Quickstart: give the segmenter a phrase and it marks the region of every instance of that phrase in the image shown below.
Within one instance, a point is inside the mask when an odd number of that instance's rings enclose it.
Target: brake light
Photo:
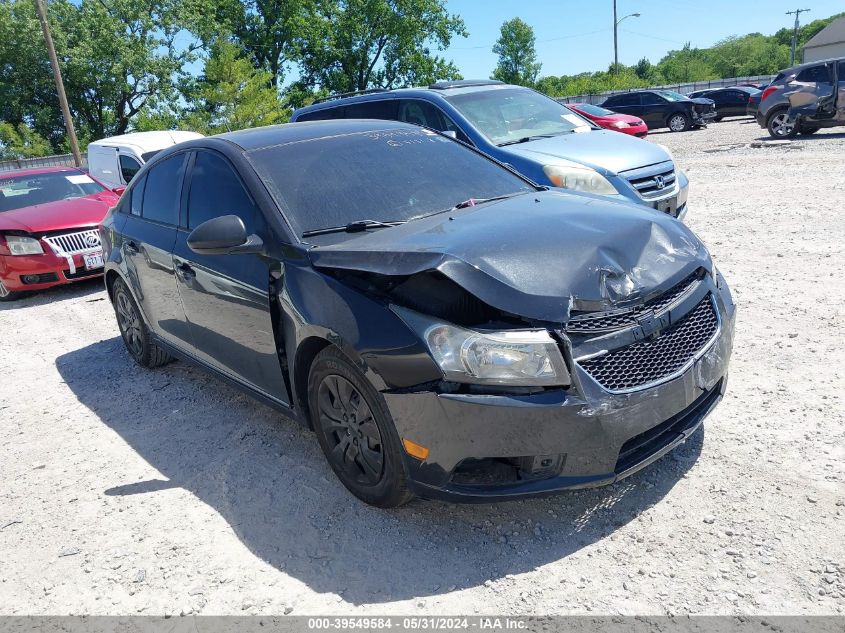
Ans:
[[[771,86],[764,90],[761,96],[761,102],[765,100],[768,96],[777,90],[777,87]]]

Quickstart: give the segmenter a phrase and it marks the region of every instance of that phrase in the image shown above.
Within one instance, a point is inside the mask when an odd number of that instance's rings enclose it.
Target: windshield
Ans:
[[[307,140],[253,150],[246,154],[257,172],[270,187],[297,234],[329,227],[343,226],[357,221],[402,222],[444,211],[470,198],[487,198],[536,189],[516,175],[457,142],[426,129],[402,127]]]
[[[666,90],[660,90],[655,92],[669,101],[675,102],[678,101],[684,101],[688,99],[688,97],[674,91]]]
[[[509,88],[460,94],[448,97],[448,101],[479,130],[495,144],[500,144],[536,136],[555,136],[577,131],[581,132],[593,129],[588,122],[561,104],[532,90],[521,88]]]
[[[588,104],[580,104],[574,107],[578,110],[591,115],[601,117],[615,115],[615,113],[610,110],[603,108],[599,106]]]
[[[90,195],[104,191],[103,187],[95,182],[86,174],[75,171],[63,171],[21,176],[8,176],[0,175],[0,212],[15,210],[31,206]]]

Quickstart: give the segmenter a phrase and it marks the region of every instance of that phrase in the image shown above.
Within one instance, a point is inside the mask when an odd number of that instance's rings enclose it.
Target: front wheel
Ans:
[[[767,126],[768,132],[772,138],[785,139],[794,137],[797,131],[794,121],[790,119],[787,110],[782,110],[770,116]]]
[[[127,350],[135,361],[143,367],[152,368],[163,365],[171,361],[172,357],[152,342],[150,333],[140,314],[138,307],[123,280],[118,279],[114,283],[112,290],[112,297],[119,328],[123,340]]]
[[[690,127],[690,121],[689,117],[681,113],[677,113],[672,115],[671,115],[668,121],[668,126],[671,132],[682,132],[688,130]]]
[[[0,279],[0,301],[14,301],[20,298],[24,294],[22,293],[8,290]]]
[[[347,489],[364,502],[380,507],[395,507],[405,504],[414,497],[409,490],[402,461],[403,455],[393,421],[381,395],[375,390],[364,375],[336,348],[329,346],[318,354],[311,367],[308,384],[308,401],[310,418],[319,443],[332,469]]]

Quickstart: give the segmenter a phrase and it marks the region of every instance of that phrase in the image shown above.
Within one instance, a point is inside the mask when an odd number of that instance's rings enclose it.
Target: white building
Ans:
[[[803,58],[804,62],[809,62],[834,58],[845,57],[845,17],[840,17],[835,20],[809,40],[805,45],[803,51]]]

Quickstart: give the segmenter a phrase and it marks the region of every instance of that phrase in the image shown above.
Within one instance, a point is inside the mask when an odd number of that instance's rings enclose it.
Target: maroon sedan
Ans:
[[[103,268],[102,250],[97,226],[104,218],[108,210],[118,202],[121,188],[111,191],[82,171],[74,168],[41,168],[0,173],[0,302],[18,298],[21,292],[39,290],[102,274]]]
[[[621,132],[642,138],[646,136],[648,132],[648,128],[644,121],[637,117],[629,115],[617,113],[602,107],[590,104],[576,103],[578,104],[565,104],[571,109],[592,121],[601,127],[607,129]]]

